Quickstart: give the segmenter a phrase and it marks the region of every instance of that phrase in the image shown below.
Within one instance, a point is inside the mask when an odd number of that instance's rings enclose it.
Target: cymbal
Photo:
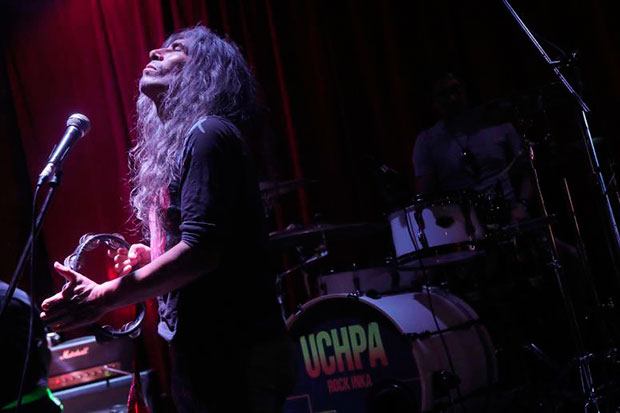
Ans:
[[[318,180],[302,178],[302,179],[289,180],[283,181],[263,181],[259,183],[259,188],[261,193],[263,197],[268,196],[273,196],[280,195],[295,191],[297,189],[302,186],[317,183]]]
[[[334,224],[319,224],[303,227],[297,227],[271,232],[269,235],[269,243],[272,248],[284,248],[296,246],[311,242],[320,242],[324,237],[329,240],[340,240],[353,238],[387,230],[388,223],[362,222],[360,223]]]

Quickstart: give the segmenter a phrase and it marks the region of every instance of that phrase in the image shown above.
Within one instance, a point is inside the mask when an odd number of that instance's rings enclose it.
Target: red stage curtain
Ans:
[[[64,130],[66,119],[75,111],[87,115],[91,121],[91,131],[72,150],[65,164],[63,182],[51,206],[43,228],[42,237],[51,263],[56,260],[61,261],[76,247],[79,237],[87,232],[121,232],[134,242],[140,239],[128,223],[129,218],[127,175],[128,171],[127,152],[131,145],[131,129],[134,123],[134,104],[137,93],[137,80],[148,59],[148,51],[165,39],[161,7],[159,1],[95,1],[71,0],[42,2],[31,8],[21,8],[8,40],[5,56],[19,131],[31,182],[35,182],[38,174],[52,148]],[[159,343],[156,332],[157,308],[150,302],[148,320],[143,326],[143,335],[148,342]],[[166,371],[164,346],[147,346],[150,363]],[[54,275],[55,291],[64,281]],[[40,296],[50,294],[49,286]]]

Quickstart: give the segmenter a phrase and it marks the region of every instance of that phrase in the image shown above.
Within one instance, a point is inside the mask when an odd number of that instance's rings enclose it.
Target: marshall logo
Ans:
[[[89,351],[89,346],[85,346],[85,347],[73,350],[64,350],[62,354],[60,355],[59,360],[65,360],[83,356],[87,355]]]
[[[385,367],[389,363],[383,345],[378,323],[372,322],[365,326],[356,324],[319,332],[300,337],[300,343],[306,371],[309,377],[314,379],[323,374],[329,376],[339,372],[362,370],[366,361],[371,368],[375,368],[380,364]]]

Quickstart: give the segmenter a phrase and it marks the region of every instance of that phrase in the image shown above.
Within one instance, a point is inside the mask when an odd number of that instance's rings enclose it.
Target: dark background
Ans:
[[[65,178],[46,219],[37,256],[38,297],[47,296],[62,283],[50,270],[53,260],[61,260],[75,248],[78,238],[86,232],[121,232],[137,242],[128,202],[127,151],[132,145],[137,83],[150,49],[157,47],[172,31],[201,22],[239,43],[262,87],[262,100],[266,108],[263,133],[250,139],[263,180],[309,178],[320,181],[284,198],[271,223],[273,230],[294,222],[310,224],[318,215],[328,222],[352,222],[381,219],[386,210],[373,182],[373,165],[384,163],[401,174],[405,198],[414,194],[411,154],[416,134],[436,121],[430,105],[430,87],[441,71],[452,70],[464,80],[473,105],[500,99],[511,104],[510,120],[533,119],[536,127],[519,129],[539,137],[551,133],[538,161],[552,211],[566,217],[559,178],[568,177],[596,272],[599,289],[613,297],[618,283],[604,243],[605,226],[594,200],[596,194],[579,139],[576,113],[561,89],[550,84],[555,78],[500,1],[428,0],[421,1],[129,0],[4,0],[1,7],[3,40],[0,69],[0,165],[4,187],[0,203],[3,228],[0,278],[8,281],[28,233],[33,182],[64,129],[67,116],[78,111],[89,116],[93,128],[84,140],[74,147],[64,167]],[[602,163],[615,160],[620,87],[620,38],[612,0],[515,0],[513,5],[529,27],[547,40],[543,45],[555,59],[561,54],[550,42],[567,52],[579,51],[578,72],[566,71],[579,84],[592,111],[591,126],[595,137],[602,137]],[[563,218],[556,230],[570,242],[574,234]],[[154,335],[152,320],[146,334]]]

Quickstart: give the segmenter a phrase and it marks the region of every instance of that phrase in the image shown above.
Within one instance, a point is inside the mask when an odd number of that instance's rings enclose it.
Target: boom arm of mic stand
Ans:
[[[568,81],[561,72],[557,61],[553,61],[549,56],[535,37],[534,35],[524,23],[507,0],[503,0],[505,5],[515,20],[531,41],[548,64],[553,67],[553,70],[556,74],[561,82],[575,99],[584,112],[588,113],[591,111],[579,94]]]
[[[48,191],[35,221],[34,233],[30,234],[25,246],[19,259],[16,267],[13,273],[6,296],[0,307],[0,320],[2,320],[3,315],[8,305],[14,294],[15,290],[23,272],[27,257],[37,238],[39,234],[45,214],[58,186],[60,185],[62,175],[62,171],[57,171],[49,182]],[[31,297],[31,300],[35,300],[35,297]]]
[[[545,60],[552,68],[553,71],[569,93],[575,100],[581,110],[581,115],[580,119],[581,129],[593,175],[596,175],[598,186],[604,199],[604,203],[607,216],[614,238],[615,254],[612,253],[612,259],[616,264],[620,258],[620,233],[605,180],[602,174],[596,150],[587,119],[587,114],[590,113],[590,109],[584,101],[581,96],[572,86],[561,72],[560,67],[556,62],[552,60],[507,0],[502,0],[512,16]]]

